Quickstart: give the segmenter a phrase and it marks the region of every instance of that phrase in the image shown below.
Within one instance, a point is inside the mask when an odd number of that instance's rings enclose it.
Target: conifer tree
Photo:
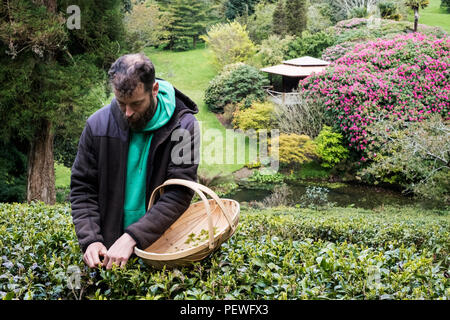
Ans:
[[[284,0],[279,0],[277,3],[275,10],[273,14],[273,31],[274,33],[283,37],[287,34],[286,19],[285,7]]]
[[[171,50],[185,50],[189,49],[189,42],[192,38],[194,48],[200,35],[205,32],[207,21],[207,13],[208,7],[206,2],[202,0],[163,0],[159,1],[161,5],[161,9],[169,13],[172,23],[167,27],[170,34],[168,48]]]
[[[248,16],[249,16],[254,13],[254,8],[258,1],[259,0],[228,0],[225,4],[225,9],[226,9],[225,13],[227,18],[230,20],[234,20],[235,18],[246,14]]]
[[[306,0],[290,0],[286,2],[285,12],[286,16],[286,25],[288,34],[301,37],[303,31],[306,30],[307,24],[307,11]]]
[[[27,145],[27,201],[39,200],[49,204],[55,203],[56,198],[54,172],[54,135],[67,129],[82,128],[87,116],[86,110],[98,109],[102,103],[92,93],[92,89],[106,82],[106,70],[118,56],[122,42],[120,38],[122,22],[121,10],[122,2],[118,0],[108,0],[97,2],[82,0],[9,0],[0,2],[0,142],[8,144],[18,140]],[[69,16],[66,9],[72,5],[79,6],[81,13],[80,29],[69,29],[66,20]],[[70,145],[76,145],[76,141],[71,141]],[[81,130],[76,135],[78,140]]]

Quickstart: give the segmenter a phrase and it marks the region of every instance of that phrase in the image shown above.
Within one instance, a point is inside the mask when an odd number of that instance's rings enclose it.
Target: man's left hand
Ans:
[[[106,254],[102,265],[106,267],[106,269],[111,269],[113,264],[115,264],[123,268],[126,264],[129,258],[133,252],[136,243],[132,237],[128,233],[124,233],[109,249]]]

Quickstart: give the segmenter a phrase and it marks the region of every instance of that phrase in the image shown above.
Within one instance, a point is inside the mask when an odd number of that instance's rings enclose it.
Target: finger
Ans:
[[[87,266],[88,264],[87,255],[86,252],[83,256],[83,260]]]
[[[127,262],[127,260],[125,259],[121,261],[120,264],[120,268],[124,268],[126,266]]]
[[[100,260],[98,252],[94,252],[96,251],[92,252],[92,260],[94,267],[96,267],[101,263]]]
[[[112,264],[115,262],[115,258],[111,257],[109,257],[108,264],[107,262],[106,269],[108,269],[108,270],[112,268]]]
[[[85,261],[89,268],[92,268],[93,266],[93,264],[91,256],[89,251],[85,253]]]

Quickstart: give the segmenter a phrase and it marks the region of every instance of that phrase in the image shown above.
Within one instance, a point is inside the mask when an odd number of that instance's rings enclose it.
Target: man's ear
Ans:
[[[155,83],[153,85],[152,91],[152,95],[155,99],[156,98],[159,90],[159,84],[156,80]]]

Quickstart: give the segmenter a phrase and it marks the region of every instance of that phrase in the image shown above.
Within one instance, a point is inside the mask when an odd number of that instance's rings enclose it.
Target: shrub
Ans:
[[[21,202],[26,200],[27,180],[27,156],[15,143],[6,143],[0,142],[0,202]]]
[[[289,134],[292,133],[300,135],[305,134],[313,138],[317,136],[322,128],[324,120],[324,111],[323,104],[319,99],[315,100],[311,99],[306,95],[299,93],[296,97],[296,103],[287,105],[279,104],[276,105],[274,114],[275,116],[277,125],[281,133],[285,133]]]
[[[368,12],[366,7],[356,7],[352,9],[350,13],[350,17],[355,18],[364,18],[368,16]]]
[[[370,40],[375,40],[379,38],[391,38],[400,34],[410,33],[413,26],[413,22],[403,21],[396,21],[372,17],[367,19],[363,18],[357,18],[341,21],[331,28],[334,32],[336,39],[336,44],[341,44],[344,42],[366,42]],[[438,27],[434,27],[423,25],[419,25],[418,31],[423,34],[429,35],[433,35],[439,38],[443,38],[447,37],[445,31]]]
[[[449,118],[450,104],[448,97],[450,93],[447,70],[450,63],[449,38],[441,39],[416,33],[407,35],[399,35],[389,40],[379,40],[356,45],[354,49],[335,62],[322,74],[310,76],[301,82],[302,91],[320,99],[326,99],[324,104],[326,121],[334,124],[334,129],[341,133],[350,150],[361,157],[362,162],[372,159],[377,151],[374,141],[375,137],[368,134],[367,129],[379,120],[389,116],[394,116],[396,120],[404,122],[409,121],[421,121],[428,118],[434,113]]]
[[[343,146],[343,136],[339,133],[333,131],[331,127],[325,125],[315,140],[317,147],[317,153],[321,160],[321,165],[326,168],[331,168],[343,160],[347,158],[349,153],[347,149]]]
[[[304,207],[316,210],[322,210],[333,207],[334,203],[330,202],[328,199],[328,194],[330,190],[328,188],[317,186],[307,186],[305,192],[300,198],[300,203],[297,204],[298,207]]]
[[[375,178],[375,182],[396,182],[419,196],[445,203],[450,203],[450,126],[442,121],[440,116],[436,115],[430,119],[419,122],[401,122],[390,120],[381,121],[371,128],[369,133],[379,139],[374,140],[379,149],[373,163],[366,169],[362,170],[363,175]]]
[[[212,26],[209,30],[206,36],[200,36],[206,42],[213,52],[216,64],[220,67],[239,62],[244,62],[255,54],[256,50],[255,46],[249,37],[245,27],[237,22],[236,21],[224,24],[220,23]]]
[[[285,166],[283,167],[299,168],[301,164],[312,161],[314,157],[317,157],[316,147],[313,141],[309,137],[305,135],[289,134],[280,134],[279,137],[275,137],[273,143],[277,143],[279,148],[279,159],[280,165]]]
[[[259,3],[255,6],[255,12],[248,18],[247,23],[247,29],[250,37],[253,42],[258,44],[269,37],[272,33],[272,19],[273,13],[275,9],[275,4],[269,3],[264,1]]]
[[[307,29],[311,34],[322,31],[329,27],[333,25],[331,15],[332,15],[330,6],[326,3],[316,3],[310,5],[308,9]]]
[[[218,75],[210,82],[208,87],[205,92],[205,102],[210,110],[214,112],[223,112],[223,110],[226,105],[231,103],[236,104],[243,101],[245,107],[249,107],[253,101],[262,100],[265,98],[265,92],[263,86],[268,85],[268,80],[255,68],[241,63],[225,67],[223,72]]]
[[[446,278],[450,240],[450,225],[448,213],[439,215],[431,211],[405,207],[400,208],[386,207],[378,212],[352,208],[329,208],[325,214],[314,210],[282,208],[260,211],[242,209],[238,229],[231,239],[225,243],[210,257],[192,266],[168,270],[156,270],[143,264],[140,259],[131,259],[124,269],[87,269],[82,261],[82,254],[78,245],[68,205],[46,206],[41,203],[28,205],[0,203],[0,298],[7,299],[61,300],[72,299],[232,299],[250,300],[277,299],[419,299],[450,299],[450,279]],[[80,272],[80,289],[69,289],[66,283],[77,267]],[[378,284],[371,283],[367,278],[375,273],[381,278]]]
[[[268,101],[262,102],[254,102],[249,108],[243,109],[237,109],[233,115],[233,122],[234,128],[239,129],[245,131],[253,129],[257,132],[262,129],[269,130],[273,128],[275,123],[273,114],[274,110],[274,105]]]
[[[441,0],[441,5],[440,7],[446,10],[450,13],[450,0]]]
[[[292,204],[292,200],[289,198],[292,196],[292,192],[290,188],[285,184],[283,184],[279,186],[275,186],[273,192],[268,196],[263,199],[261,204],[262,208],[266,208],[284,206],[288,206]]]
[[[353,49],[357,42],[347,41],[349,42],[344,42],[330,47],[325,50],[324,51],[322,55],[322,59],[329,62],[334,62],[346,54]]]
[[[161,12],[157,4],[153,2],[147,2],[138,3],[133,6],[132,11],[124,15],[124,22],[127,33],[127,41],[134,52],[139,51],[145,47],[152,46],[158,46],[162,44],[167,44],[170,33],[167,28],[173,20],[167,12]]]
[[[397,21],[401,19],[401,15],[398,11],[398,7],[396,3],[394,2],[388,1],[384,1],[377,4],[380,11],[380,14],[381,18],[388,19],[396,20]]]
[[[292,59],[297,58],[303,56],[320,57],[325,49],[335,44],[336,40],[334,34],[331,29],[315,33],[310,33],[307,31],[303,32],[302,37],[299,37],[289,43],[288,53],[287,51],[286,59]]]
[[[259,47],[256,57],[260,58],[262,67],[275,65],[281,63],[286,55],[289,49],[289,43],[293,41],[294,38],[291,36],[286,36],[284,39],[277,35],[270,35],[268,39],[262,41],[262,43]]]
[[[252,182],[252,184],[259,184],[263,185],[276,184],[282,184],[284,181],[285,177],[283,174],[276,172],[278,173],[270,174],[264,174],[259,171],[254,171],[252,175],[248,178],[248,181]]]

